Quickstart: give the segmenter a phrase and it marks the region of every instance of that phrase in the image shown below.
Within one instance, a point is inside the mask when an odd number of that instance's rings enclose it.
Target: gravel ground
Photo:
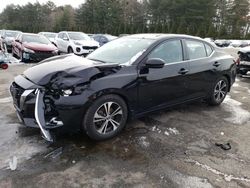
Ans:
[[[82,134],[64,135],[59,138],[57,143],[50,145],[41,138],[38,130],[26,128],[19,124],[13,108],[11,99],[8,92],[8,88],[14,77],[33,65],[21,64],[15,64],[10,66],[8,70],[0,70],[0,171],[0,187],[26,187],[127,187],[182,187],[199,188],[222,187],[250,187],[250,150],[249,146],[250,138],[250,102],[249,98],[250,94],[250,77],[239,77],[233,87],[231,92],[220,107],[211,107],[201,102],[178,106],[172,109],[150,114],[143,118],[134,120],[128,123],[126,130],[116,138],[103,142],[96,143],[89,140]],[[217,143],[227,143],[231,144],[231,149],[226,151],[214,145]],[[235,49],[226,49],[230,54],[235,55]]]

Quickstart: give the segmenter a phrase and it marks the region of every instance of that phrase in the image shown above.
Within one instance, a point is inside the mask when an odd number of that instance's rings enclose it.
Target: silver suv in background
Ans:
[[[20,31],[8,30],[2,30],[1,33],[1,38],[0,42],[1,42],[0,46],[2,46],[6,45],[8,52],[11,52],[12,48],[12,44],[17,36],[21,33]]]
[[[62,31],[64,32],[59,32],[55,39],[55,42],[58,48],[59,52],[66,53],[73,53],[77,55],[80,55],[85,56],[97,49],[100,46],[99,43],[89,37],[87,34],[80,32]]]

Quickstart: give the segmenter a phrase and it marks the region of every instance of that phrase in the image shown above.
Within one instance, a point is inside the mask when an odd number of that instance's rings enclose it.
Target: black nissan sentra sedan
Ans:
[[[65,129],[73,131],[82,130],[91,138],[95,140],[104,140],[116,136],[125,126],[129,117],[137,117],[150,112],[197,99],[203,99],[211,105],[220,105],[234,82],[236,74],[236,66],[231,56],[215,46],[199,38],[185,35],[161,34],[138,34],[124,37],[114,40],[93,52],[85,58],[79,57],[72,54],[54,57],[43,61],[38,65],[28,69],[21,75],[16,77],[10,88],[17,114],[20,120],[27,126],[40,128],[44,138],[49,141],[53,141],[55,131]]]

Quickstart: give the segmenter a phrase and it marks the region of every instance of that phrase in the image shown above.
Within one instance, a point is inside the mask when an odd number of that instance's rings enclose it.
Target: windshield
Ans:
[[[123,37],[125,38],[121,38],[112,41],[99,48],[86,57],[90,59],[98,61],[108,63],[116,63],[121,64],[131,62],[133,60],[134,62],[138,57],[138,53],[139,54],[141,55],[141,53],[149,47],[156,40],[148,39],[143,39],[135,38]],[[137,57],[137,58],[133,58],[136,57]]]
[[[15,38],[18,34],[20,32],[14,31],[6,31],[5,33],[5,37],[14,37]]]
[[[75,40],[91,40],[91,38],[86,34],[79,32],[69,32],[68,34],[70,39]]]
[[[56,34],[54,33],[44,33],[44,36],[48,38],[55,38],[56,36]]]
[[[23,42],[32,43],[48,44],[50,44],[50,42],[46,37],[39,35],[24,35],[23,34],[22,39]]]
[[[105,35],[109,41],[111,41],[118,38],[118,37],[110,35]]]

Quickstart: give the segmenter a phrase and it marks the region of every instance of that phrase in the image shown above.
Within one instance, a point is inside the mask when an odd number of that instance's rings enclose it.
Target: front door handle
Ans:
[[[222,64],[218,62],[215,62],[213,65],[213,66],[218,67]]]
[[[178,73],[179,74],[183,75],[189,72],[190,71],[184,68],[181,68]]]

